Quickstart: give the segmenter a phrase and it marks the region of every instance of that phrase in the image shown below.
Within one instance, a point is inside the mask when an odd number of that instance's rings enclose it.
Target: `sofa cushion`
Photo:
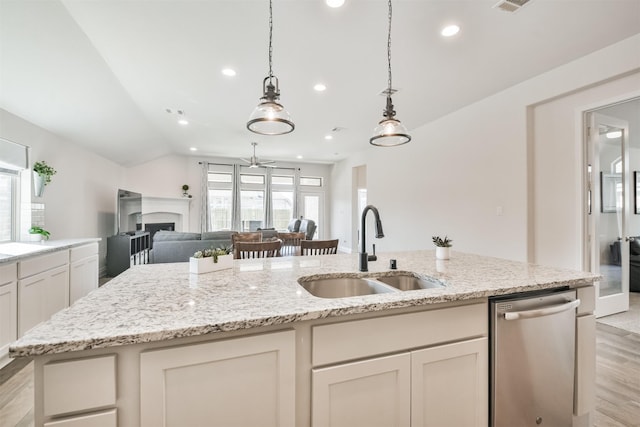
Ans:
[[[262,240],[264,241],[268,241],[277,238],[278,232],[274,229],[263,229],[262,231],[261,229],[262,236]]]
[[[291,232],[297,232],[299,231],[300,223],[301,222],[300,219],[292,218],[294,219],[291,219],[287,227],[288,231]]]
[[[229,240],[230,243],[232,238],[231,236],[236,232],[230,231],[214,231],[212,232],[206,232],[202,233],[201,239],[204,240]]]
[[[640,255],[640,242],[638,237],[637,236],[634,240],[629,242],[630,254],[631,255]]]
[[[162,230],[155,233],[154,238],[153,237],[154,242],[159,241],[173,241],[196,240],[200,240],[200,233],[179,232],[173,231],[168,231]]]

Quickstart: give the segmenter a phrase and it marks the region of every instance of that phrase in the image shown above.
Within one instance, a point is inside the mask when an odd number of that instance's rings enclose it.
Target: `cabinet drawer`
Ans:
[[[111,355],[100,357],[60,362],[56,362],[45,365],[43,369],[44,399],[44,415],[50,416],[68,413],[76,411],[83,411],[115,405],[116,399],[116,355]]]
[[[0,286],[17,280],[17,265],[16,262],[4,265],[0,265]]]
[[[62,419],[45,423],[43,427],[117,427],[117,409],[113,409],[108,411],[94,414],[84,415]]]
[[[68,250],[61,250],[50,254],[39,256],[21,261],[18,264],[18,277],[23,278],[31,276],[68,263],[69,258],[69,254]]]
[[[419,312],[317,326],[312,329],[312,365],[316,366],[421,347],[425,347],[440,343],[451,342],[474,337],[486,336],[488,332],[487,303],[481,303]]]
[[[92,243],[86,245],[70,248],[70,262],[76,261],[98,254],[98,243]]]

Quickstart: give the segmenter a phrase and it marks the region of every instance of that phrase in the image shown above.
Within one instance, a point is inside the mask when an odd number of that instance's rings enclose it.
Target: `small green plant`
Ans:
[[[432,240],[434,244],[438,247],[451,247],[453,241],[449,239],[446,235],[444,239],[443,239],[438,236],[432,236]]]
[[[30,235],[31,234],[39,234],[43,236],[45,240],[48,240],[50,236],[50,232],[38,226],[32,226],[29,230]]]
[[[212,257],[214,263],[218,263],[218,257],[221,256],[227,255],[231,253],[231,247],[224,247],[222,248],[216,248],[206,249],[202,251],[198,251],[194,253],[193,258],[203,258]]]
[[[37,161],[33,167],[33,171],[37,173],[44,179],[45,185],[51,182],[51,177],[57,173],[55,169],[49,165],[47,165],[45,161]]]
[[[185,193],[189,190],[189,186],[186,184],[185,183],[182,187],[183,192],[185,192]]]

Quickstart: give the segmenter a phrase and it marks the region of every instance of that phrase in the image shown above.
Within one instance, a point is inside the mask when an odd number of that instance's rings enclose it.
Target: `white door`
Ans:
[[[600,317],[628,310],[629,306],[629,242],[634,239],[628,235],[628,227],[631,183],[634,175],[629,173],[628,122],[593,112],[587,115],[588,131],[587,170],[588,188],[587,209],[589,268],[592,272],[601,274],[603,278],[596,284],[597,297],[596,306],[596,316]]]
[[[313,237],[314,240],[322,238],[323,234],[324,220],[324,194],[320,192],[302,192],[301,196],[300,215],[307,219],[315,221],[317,227]]]

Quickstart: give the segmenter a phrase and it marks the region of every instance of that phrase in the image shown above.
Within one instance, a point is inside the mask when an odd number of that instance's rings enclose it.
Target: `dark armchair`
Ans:
[[[633,292],[640,292],[640,236],[636,236],[633,240],[629,242],[629,290]],[[610,245],[611,263],[615,265],[621,265],[621,255],[620,240],[614,242]]]

